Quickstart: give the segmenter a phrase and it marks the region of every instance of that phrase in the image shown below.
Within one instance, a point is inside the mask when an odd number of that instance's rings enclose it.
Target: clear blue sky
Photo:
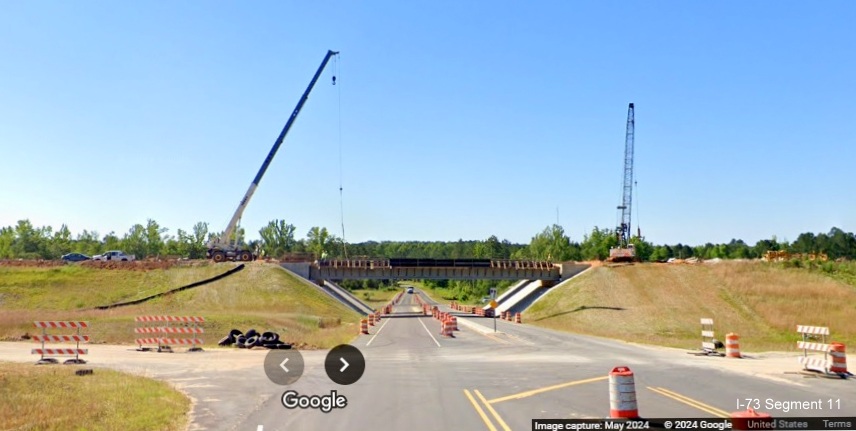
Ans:
[[[854,191],[856,71],[856,3],[850,1],[594,2],[387,1],[383,2],[113,2],[1,2],[0,11],[0,226],[28,217],[36,226],[68,224],[74,234],[86,229],[121,234],[150,217],[174,231],[204,220],[222,230],[328,48],[342,52],[319,82],[246,211],[243,224],[252,237],[269,220],[282,218],[295,225],[300,238],[316,224],[340,235],[340,149],[346,240],[443,240],[499,238],[523,243],[557,219],[577,242],[594,226],[615,227],[621,192],[627,102],[636,103],[636,222],[653,243],[751,242],[774,235],[791,241],[805,231],[856,230]],[[334,68],[340,85],[329,85]]]

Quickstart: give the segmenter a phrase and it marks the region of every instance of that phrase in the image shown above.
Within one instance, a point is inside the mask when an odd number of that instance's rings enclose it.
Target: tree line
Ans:
[[[358,243],[347,243],[324,227],[311,227],[303,238],[297,238],[297,227],[277,218],[260,229],[258,238],[246,242],[262,256],[278,258],[291,253],[311,253],[317,258],[382,258],[387,257],[455,259],[460,258],[529,259],[558,261],[603,260],[608,257],[610,248],[619,244],[614,230],[595,227],[579,241],[572,241],[560,225],[554,224],[535,234],[528,244],[512,243],[493,235],[484,240],[434,241],[370,241]],[[148,219],[145,224],[135,224],[121,236],[113,232],[101,236],[97,231],[85,230],[73,236],[66,224],[55,230],[50,226],[35,227],[29,220],[20,220],[15,226],[0,227],[0,259],[57,259],[64,254],[74,252],[92,255],[115,249],[122,250],[139,258],[171,256],[195,259],[205,258],[207,242],[223,233],[210,231],[207,222],[197,222],[189,230],[177,229],[174,234],[153,219]],[[643,238],[632,238],[638,257],[644,261],[663,261],[671,258],[732,259],[762,258],[769,250],[797,253],[826,253],[830,259],[856,259],[856,235],[834,227],[827,233],[801,233],[794,242],[780,241],[775,237],[757,241],[753,246],[735,238],[727,243],[690,246],[685,244],[656,245]],[[240,242],[245,243],[246,232],[241,227],[235,234]]]

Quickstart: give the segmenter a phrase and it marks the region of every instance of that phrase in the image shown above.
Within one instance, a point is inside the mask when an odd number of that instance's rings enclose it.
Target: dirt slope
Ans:
[[[631,341],[696,349],[701,343],[699,318],[713,318],[718,339],[724,340],[726,332],[738,332],[742,351],[790,351],[796,349],[796,325],[830,326],[833,340],[852,345],[856,340],[856,287],[799,269],[785,269],[761,262],[725,261],[695,265],[641,264],[619,267],[595,267],[569,284],[551,293],[526,311],[527,322],[546,327]]]

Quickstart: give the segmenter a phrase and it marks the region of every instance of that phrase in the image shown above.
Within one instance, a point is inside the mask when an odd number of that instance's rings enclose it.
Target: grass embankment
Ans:
[[[394,296],[403,289],[400,287],[385,287],[387,288],[371,289],[363,289],[351,290],[350,292],[364,303],[374,309],[379,309],[391,301]]]
[[[164,315],[201,316],[206,319],[204,340],[207,346],[212,346],[233,328],[242,330],[275,331],[284,340],[302,347],[330,347],[350,341],[357,330],[358,315],[313,287],[301,282],[273,264],[254,262],[246,265],[244,270],[216,282],[162,297],[142,304],[106,310],[92,310],[96,306],[141,298],[214,276],[233,268],[235,264],[214,264],[195,267],[176,267],[164,270],[132,271],[85,268],[75,265],[53,268],[0,267],[0,340],[15,340],[26,334],[38,333],[31,322],[38,320],[85,320],[92,324],[88,332],[94,343],[134,344],[134,317],[141,315]]]
[[[524,318],[528,323],[566,331],[589,334],[643,343],[694,349],[701,347],[700,318],[714,318],[716,337],[723,341],[727,332],[739,333],[742,351],[795,351],[797,338],[796,325],[829,326],[833,340],[852,345],[856,340],[856,287],[817,273],[758,262],[724,261],[716,264],[689,265],[643,264],[620,267],[596,267],[546,296],[527,310]]]
[[[0,425],[0,429],[71,430],[75,429],[98,430],[182,430],[186,428],[190,406],[189,399],[165,383],[104,369],[96,369],[92,375],[78,376],[74,374],[76,367],[58,366],[37,367],[30,364],[14,364],[0,362]]]

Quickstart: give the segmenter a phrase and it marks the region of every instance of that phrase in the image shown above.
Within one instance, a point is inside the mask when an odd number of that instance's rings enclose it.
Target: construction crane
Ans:
[[[238,237],[236,233],[237,226],[248,203],[276,153],[301,110],[316,82],[330,59],[339,53],[329,50],[323,60],[278,137],[237,208],[222,235],[211,240],[207,245],[207,257],[216,262],[222,262],[228,260],[250,261],[256,257],[255,253],[243,244],[239,244]],[[337,77],[333,76],[333,85]]]
[[[616,233],[618,241],[617,247],[611,248],[608,260],[612,262],[631,262],[635,260],[636,256],[634,247],[630,240],[632,232],[631,227],[631,212],[633,180],[634,134],[635,125],[634,104],[630,103],[628,109],[625,144],[622,204],[616,208],[621,211],[621,220],[619,225],[616,229]]]

